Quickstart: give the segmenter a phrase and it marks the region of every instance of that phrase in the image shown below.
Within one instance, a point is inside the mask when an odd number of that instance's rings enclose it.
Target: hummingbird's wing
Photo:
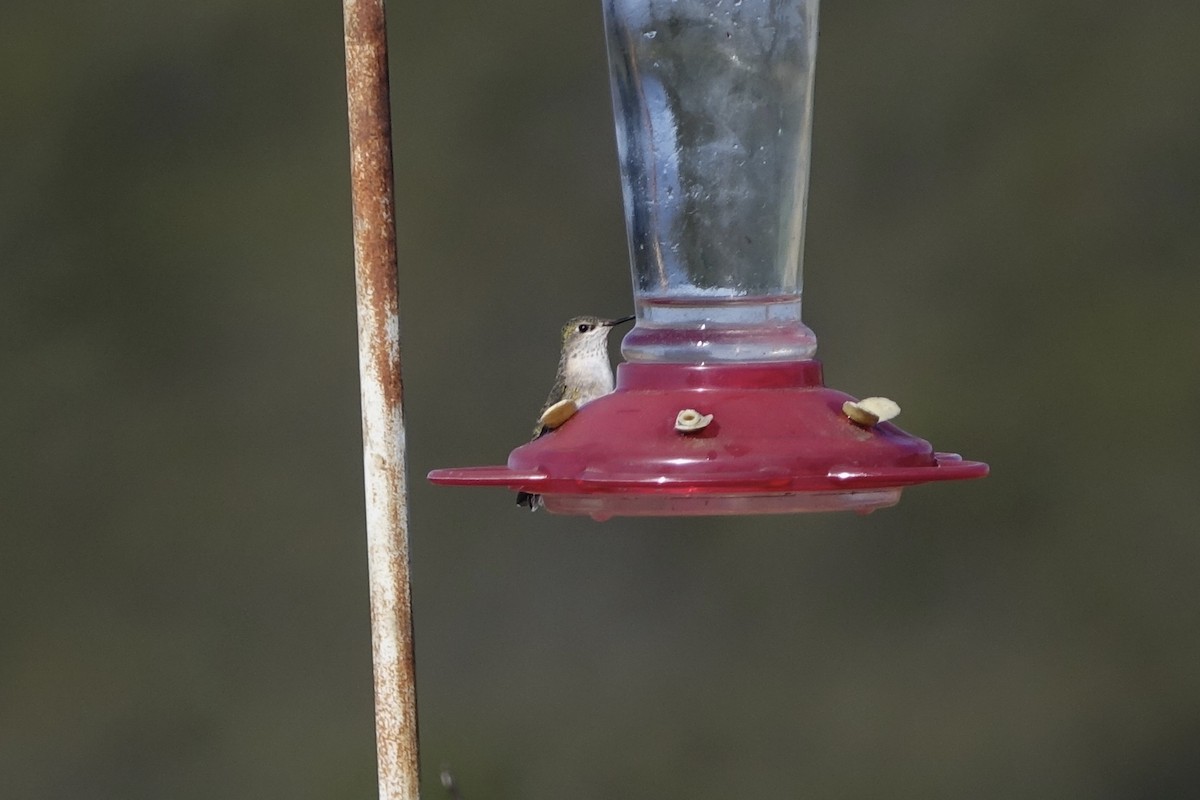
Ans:
[[[565,381],[560,378],[555,383],[548,395],[546,400],[539,413],[539,419],[534,427],[531,441],[539,438],[552,430],[541,423],[541,416],[547,409],[564,399],[566,395],[566,388]]]

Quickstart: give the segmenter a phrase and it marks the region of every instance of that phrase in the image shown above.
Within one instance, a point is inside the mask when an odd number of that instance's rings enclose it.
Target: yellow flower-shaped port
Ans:
[[[872,427],[881,422],[889,420],[897,416],[901,410],[898,404],[888,398],[878,397],[870,397],[857,401],[848,401],[843,404],[842,410],[851,421],[863,427]]]
[[[675,429],[682,433],[692,433],[703,429],[709,425],[713,419],[713,414],[704,415],[694,409],[684,409],[679,412],[675,421]]]
[[[578,406],[575,400],[566,399],[553,404],[544,410],[539,419],[539,424],[548,429],[555,429],[563,424],[578,411]]]

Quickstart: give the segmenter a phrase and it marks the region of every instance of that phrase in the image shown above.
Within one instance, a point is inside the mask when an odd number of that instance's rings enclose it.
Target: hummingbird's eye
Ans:
[[[585,333],[591,330],[592,326],[586,323],[578,325],[577,329],[579,333]]]

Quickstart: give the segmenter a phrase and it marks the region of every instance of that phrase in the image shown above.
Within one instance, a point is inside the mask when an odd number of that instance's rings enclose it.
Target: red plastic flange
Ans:
[[[955,454],[935,453],[929,443],[887,422],[866,428],[848,420],[841,406],[853,397],[822,385],[820,362],[812,361],[711,365],[628,363],[619,365],[615,391],[588,404],[558,429],[511,452],[507,466],[434,470],[428,478],[437,484],[499,486],[540,494],[548,511],[606,517],[617,515],[673,515],[781,513],[838,510],[869,511],[897,503],[902,487],[929,482],[986,476],[987,464],[965,461]],[[714,417],[704,429],[686,433],[675,430],[676,416],[687,408]]]

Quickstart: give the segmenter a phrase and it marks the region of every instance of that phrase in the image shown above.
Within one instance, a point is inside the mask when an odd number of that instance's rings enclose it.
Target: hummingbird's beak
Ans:
[[[614,327],[621,324],[631,321],[635,319],[635,315],[631,315],[617,319],[608,321],[603,324],[607,327]]]

